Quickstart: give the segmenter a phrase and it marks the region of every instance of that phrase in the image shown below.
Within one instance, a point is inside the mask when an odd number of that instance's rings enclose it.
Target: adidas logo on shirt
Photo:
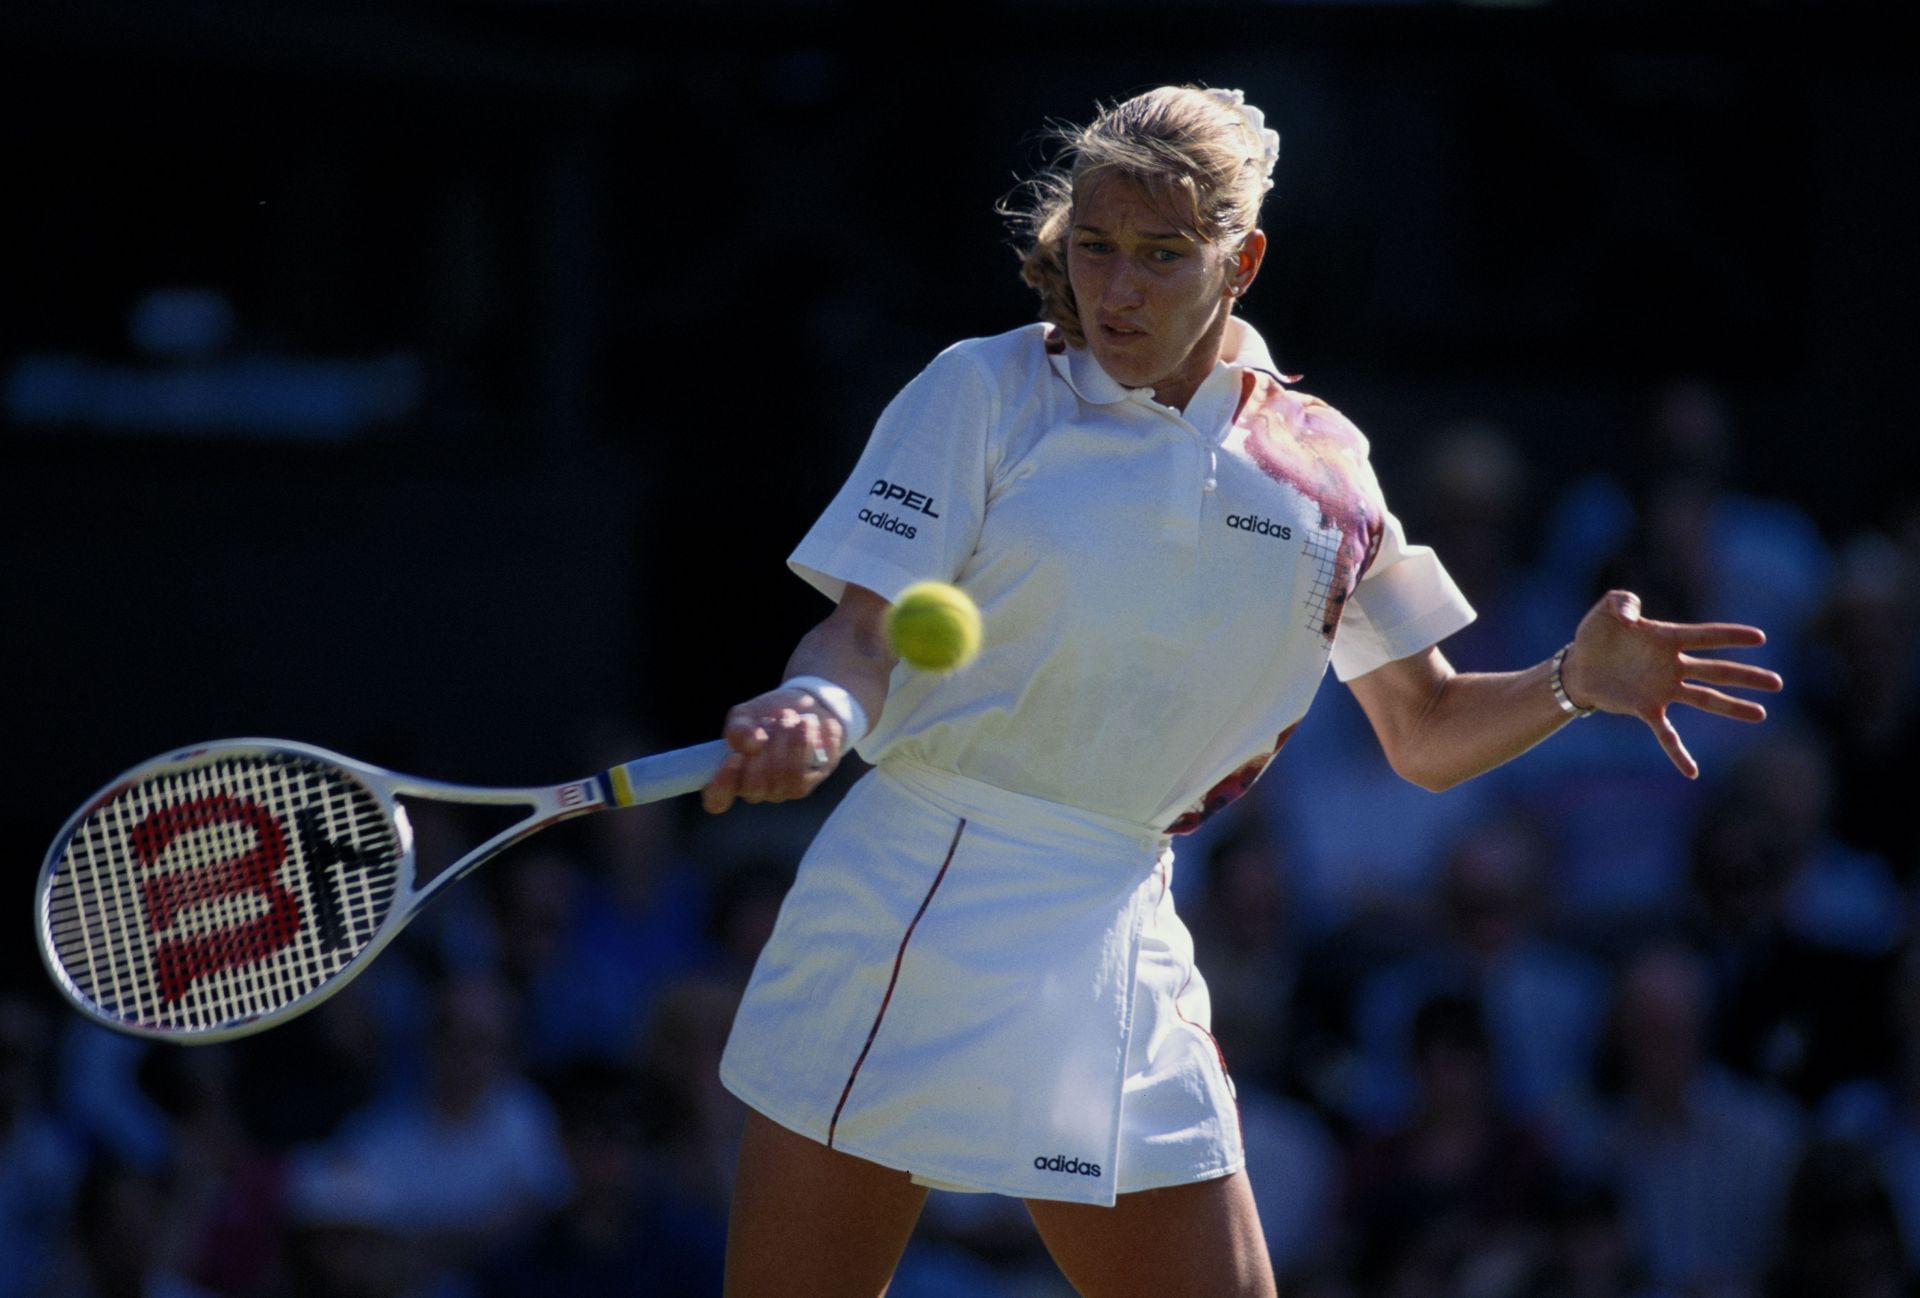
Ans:
[[[1060,1155],[1056,1155],[1050,1158],[1038,1156],[1032,1161],[1036,1170],[1063,1172],[1099,1178],[1102,1174],[1099,1165]]]
[[[1290,540],[1292,536],[1291,527],[1251,514],[1227,515],[1226,522],[1229,527],[1283,540]]]
[[[888,513],[880,513],[863,508],[858,515],[860,521],[883,531],[897,534],[909,540],[913,539],[917,533],[915,527]]]

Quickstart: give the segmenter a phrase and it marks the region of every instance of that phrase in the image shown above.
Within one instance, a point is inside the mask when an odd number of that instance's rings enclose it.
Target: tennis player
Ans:
[[[1020,1196],[1066,1277],[1085,1295],[1269,1295],[1275,1288],[1246,1176],[1232,1086],[1210,1034],[1206,987],[1171,899],[1172,840],[1245,791],[1303,715],[1328,665],[1354,691],[1397,772],[1435,791],[1492,768],[1595,709],[1641,718],[1684,776],[1698,773],[1666,714],[1674,702],[1752,722],[1765,710],[1722,689],[1778,689],[1772,673],[1695,652],[1763,642],[1755,628],[1653,622],[1625,591],[1601,599],[1554,658],[1510,674],[1456,674],[1435,645],[1474,616],[1432,551],[1410,544],[1382,499],[1361,434],[1332,408],[1289,387],[1259,335],[1233,312],[1258,275],[1268,243],[1257,222],[1280,142],[1238,92],[1165,87],[1119,104],[1071,136],[1020,212],[1026,280],[1042,297],[1041,323],[950,347],[889,404],[852,476],[789,560],[837,606],[795,649],[784,685],[731,709],[724,731],[733,752],[703,795],[707,810],[807,795],[853,745],[876,767],[846,795],[806,855],[738,1012],[721,1073],[749,1109],[730,1226],[727,1292],[735,1297],[882,1294],[931,1186]],[[888,600],[918,579],[954,581],[981,605],[987,644],[969,670],[944,678],[898,667],[883,637]]]

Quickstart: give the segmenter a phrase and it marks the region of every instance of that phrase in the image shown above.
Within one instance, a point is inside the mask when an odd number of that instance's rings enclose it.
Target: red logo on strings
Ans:
[[[152,868],[178,835],[227,822],[251,829],[256,845],[245,854],[149,877],[142,882],[142,896],[149,929],[158,934],[172,927],[180,911],[226,896],[258,895],[268,904],[265,913],[237,927],[184,938],[165,938],[156,945],[154,959],[164,1001],[177,1002],[195,980],[218,970],[255,963],[290,945],[300,928],[301,908],[297,898],[278,884],[276,876],[287,854],[286,836],[278,820],[257,804],[223,795],[212,795],[151,813],[132,829],[133,850],[142,863]]]

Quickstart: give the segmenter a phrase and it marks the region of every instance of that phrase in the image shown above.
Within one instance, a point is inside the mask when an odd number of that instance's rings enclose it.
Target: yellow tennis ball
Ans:
[[[976,656],[982,643],[982,625],[979,610],[971,598],[957,587],[944,582],[926,581],[907,587],[894,602],[887,616],[886,630],[891,647],[899,657],[917,670],[947,672],[962,668]]]

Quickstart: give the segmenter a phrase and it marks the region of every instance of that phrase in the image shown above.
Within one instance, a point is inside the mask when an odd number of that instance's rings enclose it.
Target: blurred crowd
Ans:
[[[1595,475],[1549,487],[1519,438],[1489,423],[1435,429],[1385,484],[1411,535],[1437,549],[1482,616],[1444,648],[1463,671],[1536,663],[1561,645],[1599,590],[1634,588],[1652,617],[1752,621],[1772,638],[1752,656],[1788,678],[1759,730],[1694,713],[1675,717],[1705,776],[1681,779],[1641,725],[1617,717],[1582,720],[1511,766],[1436,797],[1391,776],[1347,691],[1330,684],[1283,756],[1243,802],[1180,844],[1175,889],[1196,941],[1247,1137],[1249,1165],[1283,1294],[1317,1298],[1870,1298],[1915,1292],[1920,1270],[1920,817],[1903,804],[1920,769],[1920,493],[1855,530],[1821,529],[1792,503],[1742,493],[1739,448],[1723,398],[1697,382],[1660,390]],[[294,1024],[238,1043],[179,1050],[109,1033],[58,1007],[37,970],[14,961],[0,992],[0,1298],[473,1298],[717,1293],[740,1108],[715,1078],[733,1007],[820,805],[693,822],[679,805],[594,818],[512,853],[451,891],[355,984]],[[892,1292],[896,1298],[1065,1293],[1017,1201],[935,1192]]]

